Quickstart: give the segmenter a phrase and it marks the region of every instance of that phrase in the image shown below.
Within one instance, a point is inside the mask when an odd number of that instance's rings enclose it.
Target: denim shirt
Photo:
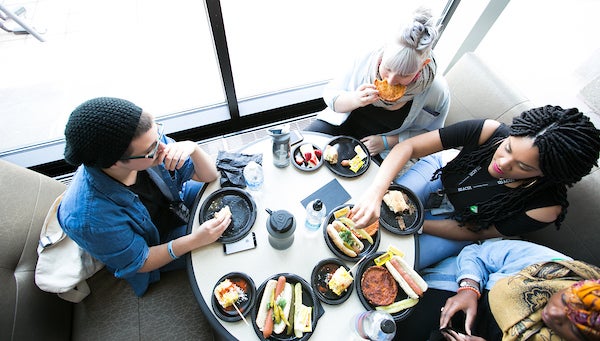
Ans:
[[[463,248],[458,256],[447,258],[433,267],[423,270],[423,277],[431,288],[452,291],[457,291],[458,283],[463,279],[471,279],[479,283],[480,288],[490,290],[499,279],[516,274],[525,267],[535,263],[559,259],[572,260],[572,258],[547,247],[522,240],[505,240],[496,238],[487,240],[480,244],[472,244]]]
[[[121,183],[108,176],[101,169],[82,165],[77,170],[63,198],[58,211],[59,222],[66,234],[91,255],[105,264],[107,268],[118,278],[127,279],[137,296],[143,296],[149,284],[160,279],[159,270],[143,273],[138,271],[144,264],[149,254],[149,247],[161,244],[158,230],[151,220],[150,215],[138,196]],[[188,158],[182,167],[172,175],[161,165],[154,167],[169,188],[180,194],[184,182],[190,179],[194,173],[194,163]],[[165,139],[163,142],[173,141]]]

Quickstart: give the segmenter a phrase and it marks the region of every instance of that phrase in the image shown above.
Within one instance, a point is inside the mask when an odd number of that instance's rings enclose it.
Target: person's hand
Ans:
[[[351,210],[349,216],[355,223],[357,228],[363,228],[370,225],[370,224],[379,219],[381,203],[382,199],[371,189],[367,189],[363,195],[360,200]]]
[[[367,105],[371,104],[379,100],[379,92],[373,84],[361,84],[358,88],[353,94],[357,103],[358,107],[363,107]]]
[[[382,136],[378,135],[371,135],[361,139],[361,140],[367,148],[371,156],[377,155],[378,154],[385,149],[385,147],[383,143]]]
[[[452,329],[446,329],[441,331],[442,334],[446,340],[455,341],[485,341],[485,339],[477,336],[469,335],[461,333],[458,332]]]
[[[200,225],[198,230],[194,232],[197,238],[198,242],[197,248],[199,247],[210,244],[214,242],[222,235],[226,228],[230,225],[231,221],[231,214],[221,215],[223,216],[213,218],[206,221]]]
[[[471,335],[471,327],[474,323],[477,312],[478,300],[477,294],[469,290],[464,290],[449,298],[442,309],[440,317],[440,328],[444,328],[450,325],[450,321],[456,312],[461,311],[465,312],[465,330],[468,335]]]
[[[159,154],[157,158],[157,164],[164,163],[165,168],[171,171],[181,168],[184,164],[187,159],[192,153],[196,151],[197,144],[191,141],[180,141],[182,142],[177,142],[166,144]]]

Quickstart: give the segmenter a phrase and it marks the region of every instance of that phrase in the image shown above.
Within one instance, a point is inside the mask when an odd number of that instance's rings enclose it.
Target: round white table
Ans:
[[[253,249],[225,255],[222,244],[217,242],[193,251],[188,258],[188,271],[192,288],[200,306],[217,335],[225,339],[252,340],[258,338],[252,326],[246,325],[243,321],[227,322],[220,320],[213,312],[211,302],[214,287],[222,276],[231,272],[243,272],[252,278],[257,288],[268,278],[277,273],[294,273],[310,283],[312,270],[319,261],[337,256],[328,248],[321,231],[315,234],[309,234],[304,226],[306,208],[301,205],[302,200],[335,178],[352,197],[346,203],[352,204],[359,199],[363,190],[370,185],[378,170],[378,165],[373,161],[365,173],[357,177],[347,178],[338,176],[324,165],[312,172],[301,171],[291,164],[283,169],[273,166],[271,148],[271,138],[267,137],[251,144],[238,151],[247,154],[263,154],[264,185],[258,195],[253,196],[257,207],[257,217],[252,229],[256,233],[257,247]],[[340,339],[348,340],[353,338],[350,322],[355,314],[365,310],[354,289],[351,295],[345,302],[338,305],[329,305],[321,302],[324,312],[318,322],[311,338],[315,340]],[[295,216],[297,225],[293,244],[286,250],[277,250],[269,244],[266,223],[269,217],[266,208],[273,210],[285,209]],[[381,240],[377,251],[386,251],[389,245],[393,245],[404,252],[406,261],[410,264],[414,264],[415,256],[415,239],[413,235],[399,236],[380,227]],[[218,180],[209,184],[198,194],[191,224],[191,230],[198,229],[199,223],[197,211],[206,197],[220,188]],[[332,137],[327,135],[303,131],[304,139],[303,143],[312,143],[323,148]],[[245,318],[252,324],[250,311]],[[350,268],[355,263],[345,262]]]

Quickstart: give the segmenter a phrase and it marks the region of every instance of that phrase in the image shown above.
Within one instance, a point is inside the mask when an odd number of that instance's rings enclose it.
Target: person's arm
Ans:
[[[379,218],[380,207],[383,196],[389,187],[392,181],[411,158],[422,157],[434,153],[443,149],[438,130],[420,135],[397,144],[382,163],[374,180],[370,187],[366,189],[359,203],[352,208],[352,218],[359,229],[367,226],[374,221]]]
[[[476,232],[469,230],[467,226],[460,226],[457,221],[450,219],[445,219],[443,220],[425,220],[423,226],[423,232],[428,234],[433,235],[447,239],[456,240],[464,240],[475,241],[504,236],[493,226]]]
[[[347,91],[340,93],[334,101],[332,109],[336,112],[343,113],[348,113],[356,109],[373,103],[379,100],[378,92],[373,84],[361,84],[356,90],[352,91]]]
[[[194,173],[192,177],[194,180],[204,182],[212,182],[218,178],[218,173],[215,162],[212,159],[197,143],[190,141],[183,141],[166,144],[164,148],[159,155],[157,163],[164,162],[165,168],[171,171],[177,169],[181,168],[184,164],[188,157],[190,157],[194,165]]]
[[[149,248],[149,254],[145,262],[138,272],[149,272],[158,269],[184,254],[198,248],[209,244],[217,240],[222,234],[231,222],[231,215],[224,215],[218,218],[209,219],[201,225],[198,230],[193,233],[180,237],[171,241],[171,251],[168,250],[169,243],[160,244]]]

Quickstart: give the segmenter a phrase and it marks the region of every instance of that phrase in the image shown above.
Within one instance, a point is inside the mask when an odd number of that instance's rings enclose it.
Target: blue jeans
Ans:
[[[440,152],[421,158],[421,159],[401,176],[395,180],[395,183],[406,187],[412,190],[421,201],[426,204],[429,194],[443,188],[441,178],[431,181],[432,176],[436,170],[444,166]],[[473,243],[470,241],[456,241],[426,234],[416,235],[419,254],[417,254],[415,268],[419,270],[436,263],[450,256],[457,255],[464,246]],[[425,216],[425,220],[438,220],[447,219],[449,215],[432,215],[430,211],[426,209]]]
[[[193,206],[196,196],[204,184],[204,183],[193,180],[190,180],[184,183],[183,190],[183,200],[186,206],[191,210]],[[185,257],[181,257],[167,264],[160,269],[162,271],[170,271],[182,269],[185,269]],[[186,234],[187,230],[187,225],[182,225],[170,231],[163,243],[167,241],[173,240],[182,236]]]

